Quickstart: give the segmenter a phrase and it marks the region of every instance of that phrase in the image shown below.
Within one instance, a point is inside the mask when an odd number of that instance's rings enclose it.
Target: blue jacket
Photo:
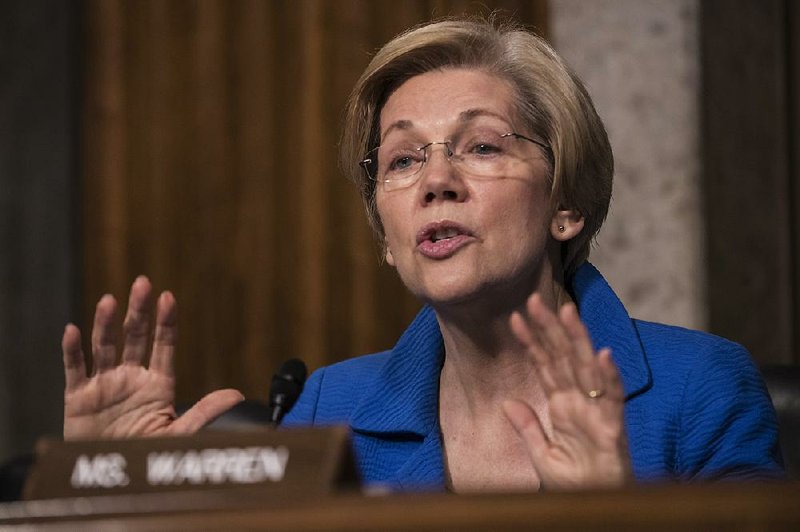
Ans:
[[[757,370],[743,346],[709,334],[682,328],[631,319],[624,307],[598,271],[588,263],[577,269],[570,288],[596,348],[611,347],[626,391],[625,420],[635,478],[644,481],[673,479],[683,481],[735,478],[739,479],[781,477],[781,472],[775,411]],[[299,400],[285,420],[283,425],[313,425],[346,424],[352,428],[355,455],[364,481],[368,484],[381,484],[396,490],[440,490],[444,488],[443,452],[438,417],[438,384],[444,357],[443,341],[433,309],[424,307],[391,351],[351,359],[318,370],[311,375]]]

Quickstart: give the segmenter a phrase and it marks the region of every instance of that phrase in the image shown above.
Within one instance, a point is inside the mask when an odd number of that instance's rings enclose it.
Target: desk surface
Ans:
[[[84,532],[99,530],[225,530],[260,529],[302,531],[353,530],[578,530],[582,532],[604,530],[646,530],[650,532],[670,530],[800,530],[800,483],[724,484],[685,486],[653,486],[610,491],[526,494],[521,493],[468,495],[426,494],[371,496],[352,494],[333,495],[311,501],[263,499],[256,493],[215,492],[125,496],[21,502],[0,505],[0,528],[35,525],[36,530],[80,530]]]

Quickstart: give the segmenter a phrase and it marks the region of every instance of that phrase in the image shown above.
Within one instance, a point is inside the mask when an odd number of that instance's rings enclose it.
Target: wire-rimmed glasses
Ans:
[[[506,175],[517,164],[532,157],[527,143],[532,143],[542,148],[548,155],[551,149],[546,143],[514,132],[502,133],[493,128],[477,127],[461,132],[451,140],[429,142],[421,146],[400,135],[396,135],[368,152],[360,164],[364,169],[369,179],[383,184],[387,191],[406,187],[416,182],[425,164],[430,158],[433,147],[442,145],[446,158],[455,166],[468,175],[474,177],[500,177]]]

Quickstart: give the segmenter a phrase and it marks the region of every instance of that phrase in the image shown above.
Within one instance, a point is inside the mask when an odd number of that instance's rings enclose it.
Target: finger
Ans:
[[[205,396],[190,409],[173,423],[170,430],[174,434],[190,434],[195,432],[211,422],[215,419],[240,402],[244,400],[244,396],[238,390],[232,389],[223,389],[211,393]]]
[[[502,407],[505,415],[525,444],[535,469],[539,470],[538,465],[542,463],[545,454],[549,447],[549,442],[538,417],[529,405],[522,401],[513,399],[504,401]]]
[[[535,365],[538,377],[544,391],[548,395],[559,387],[554,376],[549,356],[544,350],[542,346],[529,324],[520,312],[513,312],[510,319],[510,326],[513,333],[531,356]]]
[[[605,386],[605,397],[617,402],[623,402],[625,396],[624,387],[617,367],[612,358],[612,353],[610,349],[604,348],[599,352],[598,357],[597,364]]]
[[[150,367],[151,370],[173,377],[174,373],[174,357],[177,340],[177,306],[175,298],[171,292],[165,291],[159,297],[156,307],[156,323]]]
[[[588,394],[593,391],[604,392],[605,388],[604,380],[599,368],[595,350],[587,329],[581,320],[574,305],[569,304],[563,306],[559,313],[561,320],[573,346],[573,368],[577,383],[583,393]]]
[[[81,337],[80,330],[74,324],[68,324],[65,328],[62,340],[62,349],[65,374],[65,393],[71,392],[83,385],[87,380],[85,357],[81,347]]]
[[[122,358],[122,363],[134,365],[141,365],[147,353],[150,327],[150,304],[151,284],[145,276],[140,276],[132,283],[129,299],[127,313],[123,325],[125,336]]]
[[[116,348],[115,344],[116,340],[113,325],[116,308],[116,301],[112,295],[106,294],[97,303],[92,333],[92,342],[93,364],[95,374],[108,370],[114,367],[116,359]]]
[[[569,303],[562,306],[559,312],[561,322],[578,359],[583,362],[592,362],[595,358],[595,353],[593,345],[587,329],[581,320],[576,308],[574,304]]]
[[[536,293],[531,296],[526,304],[526,310],[528,317],[517,311],[512,313],[510,323],[512,331],[521,343],[527,347],[537,366],[544,366],[552,364],[552,359],[543,340],[541,333],[537,324],[532,324],[530,318],[530,306],[533,301],[538,300],[540,296]]]
[[[534,294],[528,301],[528,313],[538,332],[545,351],[548,355],[549,362],[553,367],[554,378],[559,385],[564,388],[573,386],[575,382],[573,363],[574,352],[572,344],[560,320],[544,303],[538,294]]]

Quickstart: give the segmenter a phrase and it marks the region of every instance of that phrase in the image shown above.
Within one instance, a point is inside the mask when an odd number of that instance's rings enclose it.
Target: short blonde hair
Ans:
[[[513,23],[499,23],[491,19],[446,19],[417,26],[397,36],[378,51],[354,87],[347,105],[343,132],[340,144],[340,162],[344,171],[358,186],[371,224],[380,240],[385,238],[375,201],[376,183],[368,178],[359,163],[368,151],[380,144],[380,112],[390,94],[411,77],[435,70],[458,68],[481,70],[510,82],[516,93],[518,115],[528,132],[544,140],[551,148],[551,208],[577,209],[584,217],[584,230],[565,244],[562,253],[564,272],[567,276],[588,258],[591,243],[606,217],[610,203],[613,174],[613,157],[605,129],[583,84],[545,40]]]

